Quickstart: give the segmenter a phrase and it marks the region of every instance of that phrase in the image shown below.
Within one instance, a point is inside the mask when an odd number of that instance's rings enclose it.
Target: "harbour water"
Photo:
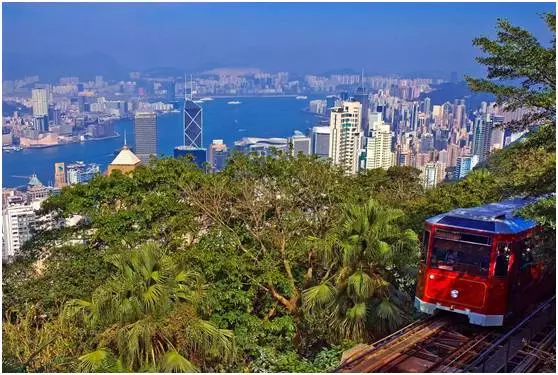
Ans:
[[[296,130],[305,131],[320,120],[315,116],[303,111],[308,105],[308,101],[317,97],[310,97],[306,100],[298,100],[293,97],[242,97],[241,104],[235,105],[226,104],[232,98],[218,98],[202,103],[204,124],[203,141],[205,148],[214,139],[222,139],[230,148],[234,141],[244,137],[288,137]],[[2,152],[2,187],[14,187],[26,184],[30,175],[35,173],[44,184],[52,184],[54,180],[54,163],[80,161],[100,164],[103,171],[114,157],[114,151],[122,147],[126,132],[128,145],[134,146],[133,120],[123,119],[114,124],[119,137],[91,142],[77,143],[40,149],[26,149],[16,152]],[[181,113],[168,113],[158,116],[158,153],[172,157],[174,147],[183,144]]]

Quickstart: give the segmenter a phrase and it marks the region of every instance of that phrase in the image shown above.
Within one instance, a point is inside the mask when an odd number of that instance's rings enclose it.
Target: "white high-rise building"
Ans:
[[[31,205],[23,204],[16,204],[5,208],[2,213],[3,219],[3,231],[2,262],[9,262],[18,252],[23,244],[24,243],[31,238],[31,230],[35,223],[36,218],[34,210]]]
[[[373,169],[380,168],[387,169],[393,165],[394,156],[391,149],[393,136],[389,125],[381,122],[375,122],[371,124],[370,136],[366,138],[366,149],[365,169]]]
[[[32,95],[33,117],[39,117],[48,115],[48,102],[47,89],[32,89]]]
[[[343,167],[347,173],[356,173],[359,168],[359,157],[361,146],[361,123],[362,107],[361,103],[354,101],[343,101],[340,106],[333,108],[330,115],[330,127],[329,156],[334,164]]]

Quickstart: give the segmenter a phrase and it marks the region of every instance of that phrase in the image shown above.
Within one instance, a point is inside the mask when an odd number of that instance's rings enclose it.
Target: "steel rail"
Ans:
[[[488,348],[478,355],[475,360],[464,368],[461,372],[468,372],[476,368],[482,364],[484,368],[484,365],[489,358],[489,356],[495,353],[499,348],[506,340],[510,339],[512,335],[518,332],[538,314],[542,311],[550,306],[555,300],[556,296],[554,296],[549,299],[541,304],[532,312],[526,317],[517,324],[510,330],[498,339]]]
[[[373,352],[402,337],[406,334],[420,330],[426,327],[436,320],[437,317],[433,316],[430,316],[416,321],[385,337],[369,345],[371,347],[352,358],[349,357],[349,359],[333,369],[328,371],[332,373],[339,372],[341,369],[349,367],[362,359]]]

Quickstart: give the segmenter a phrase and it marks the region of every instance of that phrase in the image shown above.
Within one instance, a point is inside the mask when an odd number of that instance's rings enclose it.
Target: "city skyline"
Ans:
[[[436,74],[449,76],[451,72],[479,74],[483,71],[474,59],[479,53],[472,45],[471,40],[480,35],[495,36],[494,18],[507,18],[513,23],[530,29],[545,42],[550,36],[538,14],[554,10],[550,3],[446,4],[442,3],[382,4],[378,3],[342,4],[329,3],[323,4],[238,4],[234,3],[218,4],[21,4],[3,4],[3,43],[4,75],[8,78],[17,73],[33,75],[33,65],[48,71],[63,69],[66,61],[68,66],[80,65],[81,69],[102,67],[108,71],[100,73],[109,76],[111,72],[127,71],[166,67],[192,71],[231,66],[256,67],[272,71],[284,70],[295,73],[322,72],[343,69],[364,69],[367,74]],[[337,51],[336,45],[357,50],[350,63]],[[42,64],[33,64],[19,57],[41,55]],[[351,18],[351,28],[344,28],[338,20]],[[64,20],[64,27],[59,27],[60,20]],[[58,57],[60,64],[51,63]]]

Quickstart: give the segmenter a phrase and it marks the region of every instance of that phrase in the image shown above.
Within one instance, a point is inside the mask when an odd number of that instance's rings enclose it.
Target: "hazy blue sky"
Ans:
[[[108,55],[127,68],[134,69],[167,66],[189,69],[207,65],[224,66],[233,64],[296,72],[319,72],[342,68],[366,69],[370,73],[448,72],[452,71],[476,73],[482,72],[474,60],[479,52],[470,43],[478,35],[494,35],[496,18],[505,18],[532,31],[547,40],[551,37],[538,13],[555,10],[554,3],[467,3],[459,4],[425,3],[389,4],[372,3],[334,4],[329,3],[225,4],[155,4],[109,3],[87,4],[25,4],[3,3],[3,54],[25,53],[39,56],[44,53],[83,54],[98,52]]]

